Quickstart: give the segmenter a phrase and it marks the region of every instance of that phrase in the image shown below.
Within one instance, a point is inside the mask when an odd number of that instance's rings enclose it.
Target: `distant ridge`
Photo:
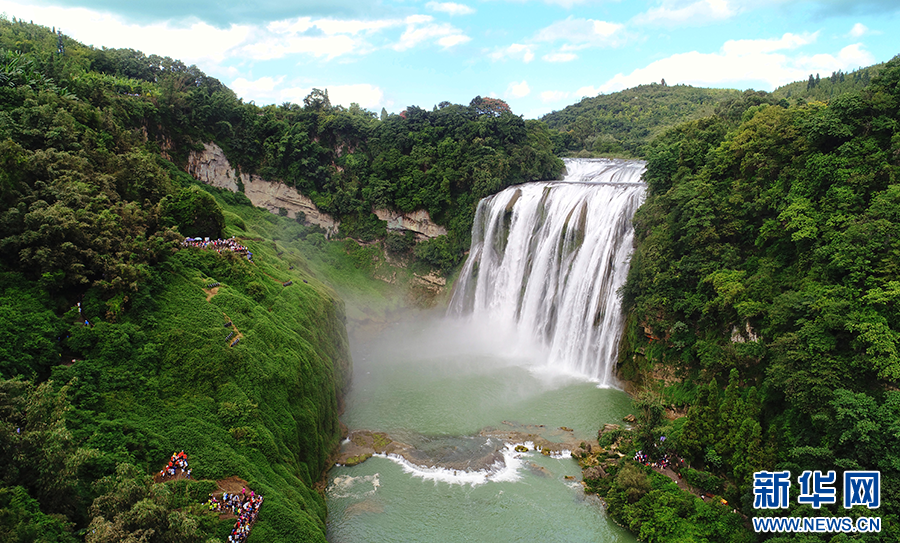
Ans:
[[[828,74],[810,74],[809,78],[784,85],[769,93],[731,89],[713,89],[683,85],[667,86],[665,82],[649,84],[591,98],[585,97],[579,102],[548,114],[541,118],[550,128],[560,131],[554,143],[557,151],[570,156],[607,156],[633,158],[645,156],[645,146],[656,136],[666,129],[688,121],[716,114],[716,105],[726,100],[738,99],[745,93],[770,94],[777,99],[785,99],[791,104],[815,100],[826,102],[835,96],[851,91],[864,89],[882,69],[884,62],[847,73],[839,71]]]

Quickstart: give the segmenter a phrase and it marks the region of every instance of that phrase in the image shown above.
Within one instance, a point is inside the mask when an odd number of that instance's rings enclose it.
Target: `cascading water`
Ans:
[[[611,386],[598,388],[591,380],[610,386],[614,381],[611,374],[622,318],[616,291],[624,281],[632,242],[631,218],[645,191],[640,179],[643,163],[605,160],[568,160],[566,181],[533,183],[513,187],[479,203],[471,254],[457,283],[450,312],[466,318],[446,318],[418,312],[391,324],[373,336],[350,334],[355,371],[342,420],[352,432],[339,454],[348,464],[372,454],[363,464],[336,467],[330,472],[328,490],[328,541],[410,541],[454,543],[488,540],[511,541],[635,543],[635,538],[607,518],[601,504],[583,493],[579,467],[568,452],[595,438],[598,428],[621,421],[631,408],[630,397]],[[554,369],[542,371],[541,365],[549,363]]]
[[[614,383],[613,371],[623,320],[617,291],[625,282],[633,239],[632,216],[644,197],[645,185],[639,181],[645,167],[643,162],[603,159],[565,159],[567,174],[563,181],[530,183],[511,187],[480,202],[476,212],[470,253],[457,282],[448,312],[452,315],[472,315],[498,325],[511,325],[548,348],[548,367],[584,376],[606,387]]]

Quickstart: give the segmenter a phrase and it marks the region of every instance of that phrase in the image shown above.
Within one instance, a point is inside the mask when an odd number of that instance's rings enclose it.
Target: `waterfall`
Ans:
[[[632,216],[644,197],[645,186],[640,180],[645,166],[643,162],[605,159],[565,159],[567,174],[562,181],[528,183],[514,186],[482,200],[478,206],[473,227],[470,253],[456,283],[448,312],[452,315],[471,315],[499,325],[510,325],[547,347],[547,366],[597,381],[602,386],[613,385],[618,342],[624,322],[617,290],[625,283],[633,238]]]

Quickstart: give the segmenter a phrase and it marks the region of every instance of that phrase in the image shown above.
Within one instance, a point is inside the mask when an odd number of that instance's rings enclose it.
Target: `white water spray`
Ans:
[[[455,287],[448,312],[453,315],[469,315],[498,327],[514,326],[519,332],[542,343],[548,350],[547,365],[554,369],[595,380],[602,386],[613,385],[618,341],[624,321],[617,291],[625,282],[633,239],[632,216],[644,198],[645,185],[639,181],[644,169],[644,162],[601,159],[565,159],[567,174],[563,181],[530,183],[511,187],[480,202],[475,216],[470,253]]]

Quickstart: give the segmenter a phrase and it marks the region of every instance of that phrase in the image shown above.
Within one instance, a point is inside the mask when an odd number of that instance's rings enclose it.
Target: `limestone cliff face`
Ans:
[[[222,149],[214,143],[205,143],[203,151],[192,151],[189,156],[187,170],[192,176],[204,183],[236,192],[240,190],[239,185],[243,185],[244,193],[255,206],[264,208],[277,214],[281,208],[286,209],[289,217],[294,218],[299,213],[303,213],[307,224],[313,224],[323,227],[329,237],[338,231],[339,222],[329,215],[320,211],[311,200],[294,189],[280,182],[266,180],[257,175],[241,173],[233,168],[228,161]],[[373,211],[380,220],[388,221],[388,229],[413,231],[419,241],[425,239],[447,234],[447,229],[434,223],[426,210],[419,210],[409,213],[402,213],[388,209],[377,209]]]
[[[299,212],[304,214],[306,223],[323,227],[329,237],[338,231],[339,222],[329,215],[320,211],[309,198],[301,194],[295,189],[280,182],[267,181],[259,176],[239,172],[231,167],[221,148],[214,143],[207,143],[203,151],[193,151],[189,154],[187,172],[203,183],[235,192],[239,192],[239,182],[243,185],[245,194],[255,206],[264,208],[277,215],[282,207],[287,211],[289,217],[295,218]]]
[[[377,209],[373,211],[379,219],[387,222],[388,229],[393,230],[407,230],[416,233],[418,239],[432,238],[441,235],[446,235],[447,231],[444,227],[436,224],[431,220],[429,213],[425,210],[419,210],[409,213],[402,213],[389,209]]]

